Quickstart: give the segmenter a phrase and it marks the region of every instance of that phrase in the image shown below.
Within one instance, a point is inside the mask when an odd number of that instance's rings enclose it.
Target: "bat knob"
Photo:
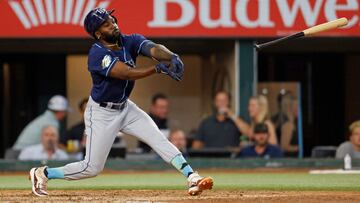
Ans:
[[[257,52],[258,51],[259,51],[261,47],[260,46],[259,44],[254,44],[254,46]]]

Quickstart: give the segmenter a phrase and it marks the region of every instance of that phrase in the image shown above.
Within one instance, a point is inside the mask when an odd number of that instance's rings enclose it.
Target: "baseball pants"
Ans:
[[[72,180],[94,177],[102,171],[106,162],[108,154],[119,131],[126,134],[133,135],[150,146],[162,159],[168,163],[176,156],[181,153],[161,132],[151,118],[135,104],[129,100],[123,110],[117,110],[100,107],[98,103],[94,102],[90,96],[84,116],[85,122],[85,133],[87,137],[86,142],[86,154],[84,160],[68,164],[64,166],[64,175],[65,179]]]

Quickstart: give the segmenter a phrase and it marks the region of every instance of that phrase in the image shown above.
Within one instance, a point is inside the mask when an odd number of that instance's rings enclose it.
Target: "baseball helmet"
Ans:
[[[95,32],[111,15],[115,10],[106,11],[104,8],[95,8],[88,13],[84,21],[84,27],[88,34],[95,38]]]

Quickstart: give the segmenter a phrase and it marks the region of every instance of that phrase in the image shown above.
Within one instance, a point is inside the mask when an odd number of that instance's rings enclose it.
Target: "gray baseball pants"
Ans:
[[[156,153],[160,155],[163,160],[169,163],[174,157],[181,153],[174,145],[170,143],[166,137],[161,132],[151,118],[135,104],[132,101],[128,100],[124,109],[120,110],[116,110],[100,107],[98,103],[94,102],[90,96],[84,116],[85,122],[85,133],[87,137],[86,142],[86,152],[85,159],[81,161],[68,164],[64,166],[64,175],[65,179],[72,180],[94,177],[102,171],[106,162],[108,154],[119,131],[136,137],[150,146]]]

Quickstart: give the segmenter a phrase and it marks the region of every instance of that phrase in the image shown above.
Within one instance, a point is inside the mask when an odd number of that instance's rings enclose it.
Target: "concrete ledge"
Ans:
[[[240,169],[263,168],[310,168],[314,169],[331,168],[343,168],[343,160],[329,159],[253,159],[244,159],[202,158],[193,158],[187,160],[195,169]],[[159,158],[160,159],[148,160],[137,160],[115,159],[108,159],[105,168],[112,170],[161,170],[172,169],[172,167]],[[35,166],[47,165],[51,167],[58,167],[73,162],[71,161],[26,161],[4,160],[0,160],[0,172],[9,171],[26,171]],[[353,160],[353,167],[360,167],[360,160]]]

